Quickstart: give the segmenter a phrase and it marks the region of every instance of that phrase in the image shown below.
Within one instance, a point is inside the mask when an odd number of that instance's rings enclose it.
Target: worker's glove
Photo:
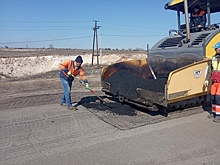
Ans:
[[[88,90],[90,90],[90,87],[87,82],[85,85],[85,88]]]
[[[66,73],[70,76],[72,76],[72,75],[71,71],[69,71]]]
[[[209,82],[207,79],[204,83],[204,86],[207,87]]]

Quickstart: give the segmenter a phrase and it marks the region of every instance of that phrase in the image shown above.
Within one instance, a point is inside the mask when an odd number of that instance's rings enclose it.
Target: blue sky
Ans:
[[[102,33],[101,44],[103,48],[133,49],[138,48],[146,49],[146,44],[152,46],[160,39],[167,36],[170,29],[177,29],[177,23],[176,12],[172,11],[168,11],[164,9],[164,5],[171,0],[159,0],[155,1],[145,0],[80,0],[0,0],[0,47],[6,46],[11,47],[48,48],[51,43],[54,48],[65,48],[88,49],[92,49],[94,20],[99,21],[97,26],[101,26],[98,30],[98,35],[99,47],[100,45],[100,36]],[[218,22],[219,14],[213,16],[213,21]]]

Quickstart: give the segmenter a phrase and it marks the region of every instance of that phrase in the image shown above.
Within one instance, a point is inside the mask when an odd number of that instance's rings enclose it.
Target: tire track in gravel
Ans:
[[[47,149],[50,148],[50,150],[66,147],[80,147],[82,144],[85,145],[87,140],[92,137],[97,137],[110,133],[116,129],[109,125],[105,124],[94,115],[81,106],[80,111],[67,111],[59,108],[55,109],[49,106],[46,106],[47,112],[41,111],[39,106],[38,110],[21,110],[16,111],[10,110],[6,110],[11,112],[9,113],[3,113],[0,118],[0,147],[3,152],[0,153],[0,160],[5,163],[8,161],[14,160],[14,161],[22,159],[28,159],[32,156],[41,154],[45,154]],[[21,113],[21,111],[29,111],[29,113]]]
[[[44,105],[59,103],[60,99],[62,95],[63,91],[59,78],[54,78],[56,79],[37,79],[21,81],[16,81],[0,83],[0,94],[1,92],[0,99],[0,110],[15,108],[19,108]],[[77,82],[73,82],[72,91],[71,96],[72,94],[72,102],[78,102],[82,97],[91,95],[91,93],[84,88],[81,84]],[[96,79],[98,75],[93,75],[88,78],[92,80],[90,84],[93,88],[93,89],[97,94],[102,95],[103,93],[100,89],[100,79]]]
[[[20,108],[37,106],[53,104],[59,104],[59,103],[62,93],[56,93],[52,94],[48,94],[36,95],[26,96],[14,98],[2,100],[0,100],[0,110],[3,110],[15,108]],[[92,98],[91,94],[86,91],[87,92],[72,92],[72,102],[77,102],[81,100],[82,98],[87,96],[87,97],[91,96]],[[104,94],[100,91],[96,91],[97,94],[101,95]]]

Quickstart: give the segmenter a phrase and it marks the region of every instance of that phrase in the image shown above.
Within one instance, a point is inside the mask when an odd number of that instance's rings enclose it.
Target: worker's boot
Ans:
[[[215,116],[214,120],[213,121],[217,123],[220,123],[220,116]]]
[[[215,115],[216,114],[212,113],[208,115],[207,118],[212,119],[216,118],[215,117]]]
[[[60,106],[66,106],[66,104],[64,103],[60,103]]]
[[[66,108],[69,110],[73,110],[73,111],[77,110],[77,108],[73,106],[70,106]]]

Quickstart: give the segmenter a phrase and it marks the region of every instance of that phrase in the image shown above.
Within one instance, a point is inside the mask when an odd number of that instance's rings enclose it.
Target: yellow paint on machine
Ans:
[[[172,6],[177,4],[180,3],[184,2],[184,0],[174,0],[169,4]]]
[[[207,45],[205,50],[206,52],[206,57],[211,59],[214,54],[215,56],[215,51],[213,47],[217,42],[220,42],[220,32],[218,33],[217,33]]]
[[[210,92],[209,87],[205,87],[204,84],[207,73],[207,70],[211,60],[207,58],[201,61],[197,62],[194,63],[178,69],[170,73],[167,82],[167,96],[168,104],[188,99],[200,96],[206,95]]]

